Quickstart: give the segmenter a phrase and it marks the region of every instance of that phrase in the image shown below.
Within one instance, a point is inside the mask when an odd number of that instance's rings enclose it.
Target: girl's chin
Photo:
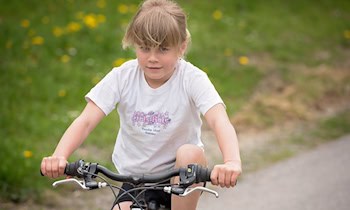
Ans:
[[[146,75],[146,80],[161,81],[163,78],[161,76],[153,75]]]

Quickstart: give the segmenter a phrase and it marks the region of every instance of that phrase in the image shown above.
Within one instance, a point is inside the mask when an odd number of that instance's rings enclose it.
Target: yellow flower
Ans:
[[[118,12],[122,14],[126,14],[129,10],[129,7],[125,4],[119,4],[117,10],[118,8]]]
[[[33,155],[32,151],[26,150],[23,152],[23,156],[26,158],[31,158]]]
[[[24,28],[28,28],[30,25],[30,21],[27,19],[25,19],[21,21],[21,26]]]
[[[221,20],[223,16],[223,14],[221,10],[215,10],[212,15],[215,20]]]
[[[77,31],[81,30],[81,25],[79,23],[75,22],[70,22],[67,26],[67,31],[73,33],[73,32],[77,32]]]
[[[126,60],[125,58],[119,58],[115,60],[113,64],[113,65],[117,67],[123,64]]]
[[[52,32],[55,37],[59,37],[63,35],[64,34],[64,30],[60,27],[54,27]]]
[[[94,14],[91,14],[84,16],[83,20],[86,26],[92,29],[97,27],[98,23],[98,22],[95,15]]]
[[[60,60],[62,61],[60,62],[67,63],[70,61],[70,56],[66,55],[63,55]]]
[[[344,36],[346,39],[350,39],[350,30],[345,30],[344,32]]]
[[[42,45],[44,42],[44,38],[40,36],[36,36],[32,38],[32,44],[35,45]]]
[[[61,96],[61,98],[66,96],[67,94],[66,90],[65,89],[60,89],[62,90],[59,90],[58,95],[60,98]]]
[[[242,65],[247,65],[249,62],[249,58],[246,56],[240,56],[239,59],[239,63]]]
[[[105,8],[106,4],[105,0],[98,0],[96,4],[98,8]]]

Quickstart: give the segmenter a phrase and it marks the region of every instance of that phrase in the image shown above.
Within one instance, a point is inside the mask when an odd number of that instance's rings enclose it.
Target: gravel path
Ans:
[[[202,196],[198,209],[203,210],[223,209],[227,210],[231,209],[238,210],[282,210],[327,210],[331,209],[342,210],[348,210],[350,207],[350,135],[332,142],[322,145],[317,148],[289,159],[257,172],[244,176],[239,182],[235,189],[222,189],[214,187],[219,193],[220,196],[218,200],[213,196],[206,194]]]

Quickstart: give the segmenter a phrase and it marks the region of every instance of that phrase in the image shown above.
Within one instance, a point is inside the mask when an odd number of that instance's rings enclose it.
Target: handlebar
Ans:
[[[65,169],[65,174],[69,176],[73,176],[81,178],[91,175],[93,179],[98,173],[101,173],[112,180],[120,182],[126,182],[131,183],[136,185],[143,183],[157,183],[161,181],[169,179],[176,176],[180,176],[180,184],[188,186],[197,183],[210,181],[211,170],[208,169],[199,165],[193,164],[188,165],[187,168],[180,168],[171,170],[166,172],[155,174],[128,175],[123,175],[115,173],[111,171],[103,166],[96,163],[92,163],[86,162],[82,160],[77,161],[72,163],[68,163]]]
[[[112,180],[119,182],[126,182],[135,185],[142,185],[144,189],[148,188],[147,184],[153,185],[153,189],[158,186],[165,192],[181,196],[186,196],[195,191],[199,191],[211,193],[217,197],[219,196],[217,192],[208,188],[199,186],[193,187],[189,187],[193,184],[203,182],[211,181],[210,176],[211,170],[196,164],[191,164],[184,168],[184,167],[160,173],[154,174],[127,175],[123,175],[115,173],[103,166],[96,163],[90,163],[83,160],[78,160],[78,161],[67,164],[64,172],[66,175],[79,178],[80,179],[71,178],[57,181],[53,183],[54,188],[60,184],[64,184],[69,182],[78,184],[82,189],[89,190],[100,188],[108,186],[111,188],[117,200],[118,200],[111,185],[102,177],[98,175],[100,173]],[[179,176],[179,184],[161,185],[158,184],[176,176]],[[96,177],[102,178],[105,182],[100,182],[94,181]]]

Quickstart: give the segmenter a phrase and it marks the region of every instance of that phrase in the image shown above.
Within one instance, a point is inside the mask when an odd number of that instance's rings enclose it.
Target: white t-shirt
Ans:
[[[86,99],[92,101],[107,115],[117,106],[120,119],[120,127],[113,152],[112,160],[120,174],[128,174],[154,173],[173,168],[175,164],[176,151],[182,144],[194,144],[199,146],[203,146],[200,138],[202,121],[199,114],[205,114],[210,108],[219,103],[224,103],[207,76],[206,73],[184,60],[179,60],[176,69],[170,79],[164,84],[158,88],[154,89],[149,86],[145,79],[143,71],[140,68],[137,60],[132,60],[125,63],[121,66],[113,69],[86,95]]]

